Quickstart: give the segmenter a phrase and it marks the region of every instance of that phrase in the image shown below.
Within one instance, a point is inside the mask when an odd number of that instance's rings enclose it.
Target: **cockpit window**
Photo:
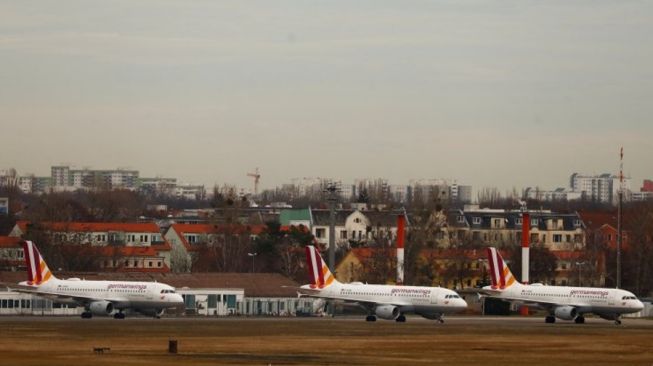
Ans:
[[[636,297],[634,296],[624,296],[623,295],[622,300],[636,300]]]
[[[168,290],[164,289],[163,291],[162,289],[160,293],[165,294],[165,293],[169,293],[173,294],[176,292],[173,290]]]

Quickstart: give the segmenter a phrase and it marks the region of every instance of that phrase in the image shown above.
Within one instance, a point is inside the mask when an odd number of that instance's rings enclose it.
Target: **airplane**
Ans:
[[[23,249],[27,268],[28,280],[19,283],[17,287],[12,289],[19,292],[30,293],[59,303],[85,307],[80,317],[86,319],[91,318],[95,315],[102,316],[108,316],[113,313],[114,319],[124,319],[126,310],[158,318],[162,315],[164,309],[180,307],[184,304],[182,296],[176,293],[174,288],[166,284],[153,282],[115,281],[100,281],[82,280],[78,278],[71,278],[64,280],[56,278],[52,273],[34,243],[30,241],[23,241]]]
[[[372,322],[378,318],[400,322],[406,322],[405,313],[415,313],[425,318],[444,322],[443,314],[456,313],[466,309],[467,303],[455,292],[451,290],[437,287],[427,287],[388,285],[373,285],[356,282],[345,284],[337,281],[314,246],[306,246],[307,267],[311,283],[298,288],[300,295],[325,299],[343,300],[347,303],[354,303],[366,309],[368,313],[365,321]]]
[[[641,301],[631,292],[619,289],[586,287],[550,286],[539,284],[524,285],[517,281],[496,248],[490,247],[487,251],[491,281],[491,285],[483,287],[483,293],[489,297],[536,306],[547,310],[548,314],[545,319],[545,323],[555,323],[556,318],[564,320],[574,320],[578,325],[585,322],[584,314],[593,313],[606,320],[613,320],[617,326],[621,323],[621,314],[634,313],[641,311],[644,307]]]

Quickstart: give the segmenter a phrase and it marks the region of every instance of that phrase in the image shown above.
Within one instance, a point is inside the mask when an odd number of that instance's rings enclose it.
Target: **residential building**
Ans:
[[[174,188],[174,195],[179,198],[190,200],[202,200],[206,198],[206,191],[203,185],[182,184],[178,185]]]
[[[607,173],[599,175],[584,175],[577,173],[573,173],[570,177],[570,187],[573,192],[580,192],[583,198],[593,202],[609,204],[616,204],[618,200],[618,195],[620,187],[619,176]],[[631,191],[630,186],[631,177],[624,177],[624,200],[629,200]]]
[[[158,194],[170,196],[174,194],[177,186],[177,182],[176,178],[162,178],[158,177],[156,178],[140,178],[138,184],[140,190],[146,193],[154,194]]]
[[[350,210],[336,210],[335,225],[335,237],[336,248],[366,245],[371,243],[384,244],[390,243],[396,236],[397,215],[403,214],[403,211],[372,211]],[[313,222],[311,229],[317,243],[323,248],[328,248],[329,242],[330,210],[322,209],[312,209],[311,211]]]
[[[117,189],[124,189],[135,190],[138,184],[139,172],[135,170],[128,170],[122,169],[108,170],[76,169],[72,169],[68,166],[65,165],[61,166],[51,166],[51,181],[53,185],[53,190],[58,191],[72,191],[80,189],[92,189],[96,188]]]
[[[542,190],[537,187],[526,187],[523,192],[522,198],[540,201],[567,201],[578,200],[583,197],[583,193],[579,191],[572,191],[568,189],[560,187],[553,190],[552,191]]]
[[[489,246],[502,247],[520,243],[522,228],[522,216],[520,211],[516,210],[511,211],[496,209],[481,209],[476,206],[471,206],[462,211],[454,211],[449,213],[449,224],[446,229],[451,242],[463,243],[467,242]],[[577,214],[564,214],[556,213],[546,210],[530,211],[530,243],[542,245],[551,250],[576,250],[584,248],[585,244],[584,228],[582,220]]]
[[[170,268],[171,247],[164,239],[160,232],[159,227],[154,223],[97,223],[75,222],[46,222],[34,225],[26,221],[18,221],[8,236],[20,238],[31,230],[42,230],[54,244],[83,244],[100,248],[97,253],[100,257],[100,265],[105,268],[125,270],[139,269],[144,270],[159,270],[165,272]],[[113,259],[124,261],[120,263],[108,262]],[[126,260],[130,261],[123,265]]]
[[[0,215],[8,215],[9,211],[9,199],[6,197],[0,197]]]
[[[251,239],[255,239],[259,235],[266,229],[266,225],[239,225],[189,224],[181,224],[175,223],[170,226],[164,235],[165,240],[171,245],[171,268],[173,272],[190,272],[192,263],[197,250],[202,244],[213,245],[222,241],[228,235],[247,236]]]
[[[0,271],[17,271],[25,268],[24,252],[21,244],[22,240],[21,238],[6,236],[0,236]]]

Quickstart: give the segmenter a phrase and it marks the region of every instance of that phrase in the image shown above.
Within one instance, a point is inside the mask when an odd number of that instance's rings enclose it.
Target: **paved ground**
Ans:
[[[625,319],[623,325],[615,326],[612,322],[591,318],[583,325],[566,322],[546,325],[541,317],[449,317],[444,325],[419,318],[409,318],[406,324],[384,321],[368,324],[359,318],[250,318],[204,319],[170,318],[157,320],[145,318],[118,320],[103,318],[84,320],[78,318],[0,317],[0,365],[140,365],[201,365],[232,364],[281,365],[400,365],[404,364],[497,365],[653,365],[653,320]],[[178,355],[166,354],[169,339],[178,340]],[[101,356],[93,353],[93,347],[108,347],[112,349]]]

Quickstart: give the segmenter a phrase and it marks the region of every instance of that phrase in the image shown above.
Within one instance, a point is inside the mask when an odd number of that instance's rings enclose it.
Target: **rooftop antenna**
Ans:
[[[617,259],[616,288],[621,288],[621,258],[622,236],[622,211],[623,189],[623,146],[620,149],[620,165],[619,180],[618,199],[617,232],[617,242],[616,255]]]

